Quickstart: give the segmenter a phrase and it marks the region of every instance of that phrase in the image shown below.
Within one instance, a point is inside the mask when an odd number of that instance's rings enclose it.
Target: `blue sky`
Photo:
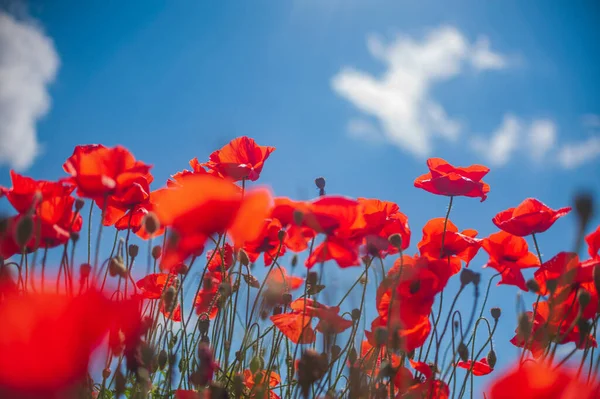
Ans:
[[[170,174],[187,167],[189,158],[204,158],[235,136],[250,135],[260,144],[278,147],[265,166],[259,183],[271,185],[275,193],[305,200],[316,195],[313,178],[324,175],[329,193],[378,198],[397,202],[413,228],[412,253],[420,239],[422,226],[429,218],[443,216],[448,200],[413,188],[414,177],[426,172],[425,158],[436,155],[458,165],[484,163],[492,169],[486,180],[492,186],[488,201],[458,198],[450,216],[460,229],[475,228],[484,236],[496,231],[490,219],[499,211],[517,204],[527,197],[536,197],[554,208],[570,205],[574,193],[583,189],[600,194],[600,98],[596,67],[600,58],[599,28],[600,8],[592,0],[571,4],[541,1],[516,2],[447,1],[442,8],[438,2],[331,0],[193,2],[189,1],[31,1],[27,7],[9,6],[3,15],[0,39],[8,53],[0,65],[0,84],[0,114],[7,122],[0,129],[0,184],[7,185],[9,168],[15,167],[36,178],[54,179],[63,176],[61,165],[78,143],[124,144],[141,160],[154,164],[155,187],[160,187]],[[492,291],[489,304],[506,310],[495,343],[510,356],[499,355],[498,368],[506,367],[515,352],[506,341],[513,335],[515,287],[500,287]],[[570,214],[539,239],[544,259],[573,246],[575,216]],[[480,253],[471,266],[478,271],[487,258]],[[484,281],[494,272],[482,270]]]

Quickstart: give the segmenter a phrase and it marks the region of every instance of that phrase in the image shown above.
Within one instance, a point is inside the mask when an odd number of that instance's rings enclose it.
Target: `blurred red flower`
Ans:
[[[446,161],[440,158],[429,158],[427,164],[430,172],[417,178],[414,183],[415,187],[420,188],[437,195],[454,196],[480,197],[483,202],[487,197],[490,187],[485,183],[481,179],[489,172],[489,168],[481,165],[472,165],[468,167],[454,167]]]
[[[458,362],[457,367],[465,369],[470,370],[472,366],[472,374],[475,376],[481,376],[489,374],[494,370],[488,363],[487,358],[483,357],[481,360],[472,362],[471,360]]]
[[[535,198],[528,198],[515,208],[510,208],[497,214],[492,220],[497,227],[506,232],[521,237],[546,231],[552,226],[557,219],[569,213],[571,209],[570,207],[561,208],[557,210],[553,210]]]
[[[588,254],[589,252],[590,257],[595,258],[599,256],[600,246],[600,226],[598,226],[597,229],[585,237],[585,240],[588,246]]]

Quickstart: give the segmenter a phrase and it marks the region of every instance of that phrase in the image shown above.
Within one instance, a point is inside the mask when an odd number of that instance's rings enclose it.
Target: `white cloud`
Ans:
[[[548,153],[553,149],[556,144],[557,134],[557,129],[555,124],[552,120],[545,119],[537,120],[532,122],[529,128],[529,138],[530,152],[533,159],[538,162],[541,162]]]
[[[519,137],[523,130],[521,122],[514,115],[508,114],[504,116],[502,124],[492,133],[490,138],[476,137],[472,138],[471,143],[472,149],[481,154],[487,159],[489,163],[495,166],[500,166],[506,164],[509,160],[513,152],[517,149],[519,142]]]
[[[596,136],[580,142],[563,145],[559,151],[558,156],[559,165],[567,169],[572,169],[580,166],[600,156],[600,136]]]
[[[47,87],[54,79],[59,65],[59,59],[52,42],[38,27],[31,23],[21,21],[0,10],[0,164],[7,164],[16,169],[24,169],[30,166],[39,151],[36,130],[36,121],[48,112],[50,103]]]
[[[476,152],[480,154],[491,164],[495,166],[502,166],[508,163],[515,152],[523,151],[523,157],[529,157],[536,162],[542,162],[545,157],[553,150],[556,144],[557,130],[555,123],[548,119],[536,119],[528,123],[511,114],[506,114],[500,126],[487,138],[479,136],[471,138],[471,148]]]
[[[348,124],[347,129],[350,136],[359,139],[363,139],[367,141],[374,142],[380,141],[383,137],[380,131],[370,122],[364,119],[351,119]]]
[[[421,41],[405,36],[398,36],[395,41],[387,44],[377,36],[369,36],[367,43],[368,49],[372,56],[386,64],[387,70],[380,78],[350,67],[343,68],[332,80],[332,86],[335,92],[349,101],[362,112],[377,118],[384,136],[392,143],[403,149],[421,157],[430,155],[433,145],[433,137],[438,136],[448,140],[457,140],[461,127],[459,122],[448,116],[444,108],[432,97],[431,90],[436,83],[456,77],[463,71],[465,64],[469,64],[476,69],[480,70],[504,68],[507,64],[503,56],[491,51],[487,38],[480,38],[475,44],[471,44],[457,28],[443,26],[433,30]]]

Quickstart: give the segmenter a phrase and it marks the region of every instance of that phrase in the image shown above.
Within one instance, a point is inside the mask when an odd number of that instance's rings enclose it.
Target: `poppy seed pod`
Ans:
[[[351,313],[351,317],[353,321],[356,321],[360,319],[361,315],[360,309],[356,308],[354,309],[353,309]]]
[[[497,307],[493,307],[495,308],[491,308],[490,312],[492,317],[495,319],[493,320],[497,320],[500,318],[501,314],[501,309]]]
[[[457,352],[458,353],[461,360],[467,362],[469,359],[469,351],[467,346],[462,342],[458,345]]]
[[[537,281],[533,279],[529,279],[526,283],[526,286],[528,289],[530,291],[537,294],[540,290],[540,287]]]
[[[77,243],[80,237],[80,234],[77,232],[71,232],[70,235],[70,239],[74,242],[72,243]]]
[[[259,355],[256,355],[251,359],[250,364],[250,370],[251,370],[253,374],[255,374],[259,371],[264,369],[264,362],[263,358]]]
[[[388,237],[388,239],[389,243],[395,248],[399,249],[400,251],[402,248],[402,238],[400,234],[396,233],[393,234]]]
[[[326,182],[324,178],[323,177],[319,177],[315,179],[315,183],[318,189],[324,189],[325,187]]]
[[[460,275],[460,280],[461,284],[463,287],[476,280],[476,273],[469,269],[463,268]]]
[[[77,212],[81,210],[85,204],[85,202],[83,199],[79,198],[77,198],[74,203],[74,207]]]
[[[497,358],[494,350],[490,350],[487,356],[487,360],[488,364],[492,369],[494,368],[497,361]]]
[[[286,236],[286,231],[284,230],[279,230],[278,233],[278,238],[280,242],[283,242]]]
[[[33,234],[34,224],[33,220],[31,216],[26,215],[19,219],[16,225],[15,234],[14,238],[17,245],[19,249],[23,249],[27,243],[31,238]]]
[[[168,361],[168,355],[166,351],[167,350],[162,349],[159,353],[157,361],[159,369],[162,370],[165,368]]]
[[[298,256],[295,254],[294,254],[291,260],[291,267],[294,268],[297,266],[298,262]]]
[[[152,248],[152,256],[154,260],[156,260],[160,258],[162,254],[162,247],[158,245]]]
[[[302,211],[298,210],[294,210],[293,215],[293,219],[294,223],[296,226],[300,226],[302,223],[304,218],[304,214]]]
[[[588,193],[581,193],[575,196],[574,203],[574,207],[579,220],[580,226],[585,227],[589,222],[594,213],[593,200],[593,196]]]
[[[110,262],[109,263],[109,273],[111,277],[119,276],[121,277],[125,277],[127,272],[125,267],[124,264],[123,260],[119,254],[118,256],[111,258]]]
[[[130,246],[129,244],[128,252],[130,257],[133,258],[137,257],[137,256],[139,252],[139,246],[138,246],[135,244],[131,244]]]
[[[149,213],[145,215],[143,221],[143,225],[148,234],[152,235],[158,231],[160,227],[160,223],[157,216],[152,212],[149,212]]]

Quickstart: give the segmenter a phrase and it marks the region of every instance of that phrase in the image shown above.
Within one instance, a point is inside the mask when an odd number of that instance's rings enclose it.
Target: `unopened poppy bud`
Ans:
[[[585,309],[590,302],[591,298],[591,296],[589,292],[583,289],[580,289],[578,293],[578,301],[580,306],[582,310]]]
[[[130,244],[128,250],[129,256],[132,258],[138,257],[137,256],[139,252],[139,246],[138,246],[135,244]]]
[[[229,297],[230,296],[232,292],[232,285],[226,282],[222,282],[219,286],[218,290],[221,296],[225,298]]]
[[[311,285],[315,285],[318,284],[318,274],[315,272],[309,272],[307,276],[307,283]]]
[[[249,265],[250,261],[248,255],[245,250],[241,249],[240,249],[238,253],[238,259],[239,261],[242,265],[247,267]]]
[[[497,361],[497,358],[494,350],[490,350],[487,356],[487,360],[488,364],[492,369],[494,368]]]
[[[145,229],[148,234],[152,235],[158,231],[160,227],[160,223],[157,216],[152,212],[148,212],[144,217],[143,222],[142,222]]]
[[[173,349],[177,343],[177,335],[173,335],[169,341],[168,345],[169,349]]]
[[[71,239],[73,243],[77,243],[80,237],[80,234],[77,232],[71,232],[70,235],[70,239]]]
[[[350,362],[352,365],[356,363],[357,359],[357,352],[355,348],[353,346],[348,353],[348,358]]]
[[[538,282],[534,279],[528,279],[526,283],[526,288],[527,286],[528,290],[534,293],[539,293],[540,291],[540,287]]]
[[[152,248],[152,256],[154,260],[156,260],[160,258],[162,254],[162,247],[157,245]]]
[[[283,242],[286,236],[286,231],[282,229],[278,231],[278,240],[281,242]]]
[[[474,282],[476,278],[476,273],[469,269],[465,268],[463,268],[460,275],[460,281],[462,286],[465,286],[472,282]]]
[[[158,366],[160,370],[164,370],[164,369],[166,366],[168,359],[168,355],[166,351],[164,349],[159,352],[157,363],[158,361]]]
[[[375,342],[378,347],[382,346],[386,344],[388,339],[388,333],[387,328],[383,327],[378,327],[374,330],[374,334]]]
[[[286,294],[282,294],[282,303],[284,306],[288,306],[292,301],[292,295],[288,293],[284,293]]]
[[[259,371],[264,369],[264,362],[263,358],[259,355],[256,355],[251,359],[250,364],[250,370],[251,370],[253,374],[255,374]]]
[[[581,193],[575,196],[574,204],[575,210],[579,220],[580,225],[584,230],[594,213],[593,200],[592,194],[587,193]]]
[[[298,256],[295,254],[294,254],[291,260],[291,267],[294,268],[297,266],[298,262]]]
[[[278,315],[282,313],[283,312],[281,307],[279,306],[277,306],[273,308],[273,315]]]
[[[76,212],[80,211],[83,207],[85,204],[84,200],[80,198],[77,198],[74,203],[74,207]]]
[[[119,254],[118,256],[111,258],[110,262],[109,263],[109,273],[111,277],[119,276],[121,277],[125,277],[126,275],[126,269],[124,265],[123,260]]]
[[[353,321],[356,321],[360,319],[361,315],[360,309],[356,308],[354,309],[353,309],[351,313],[351,317]]]
[[[495,319],[493,320],[497,320],[500,318],[501,314],[501,309],[497,307],[493,307],[495,308],[491,308],[490,312],[492,317]]]
[[[92,269],[91,265],[90,265],[86,263],[80,265],[80,277],[83,281],[84,280],[88,278],[90,274]]]
[[[102,376],[105,380],[109,378],[111,374],[111,372],[110,368],[104,368],[102,372]]]
[[[295,225],[297,226],[301,226],[304,218],[304,214],[302,211],[298,210],[294,210],[293,215],[293,220]]]
[[[315,179],[315,183],[318,189],[324,189],[325,187],[326,182],[324,178],[323,177],[319,177]]]
[[[388,239],[389,243],[394,247],[400,250],[402,249],[402,238],[400,234],[396,233],[393,234],[388,237]]]
[[[34,224],[32,217],[27,215],[20,218],[16,224],[15,235],[14,239],[19,249],[23,249],[28,242],[31,238],[33,234]]]
[[[547,281],[546,282],[546,286],[551,295],[555,293],[558,283],[557,279],[551,279]]]
[[[243,351],[236,351],[235,353],[235,357],[237,361],[242,362],[244,361],[245,357],[245,352]]]
[[[337,359],[340,355],[342,350],[341,351],[341,347],[337,345],[333,345],[331,348],[331,354],[332,360],[333,360]]]
[[[461,360],[467,362],[469,359],[469,351],[467,346],[462,342],[458,345],[457,351]]]

